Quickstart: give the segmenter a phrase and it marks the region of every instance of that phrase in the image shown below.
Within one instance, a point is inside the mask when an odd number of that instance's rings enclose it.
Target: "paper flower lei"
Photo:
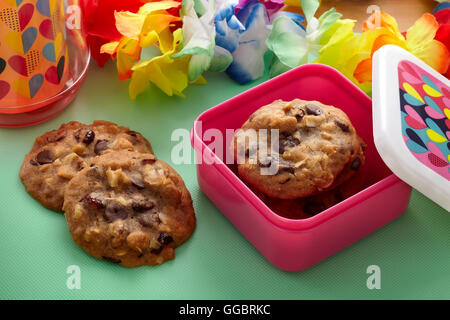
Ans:
[[[433,15],[425,14],[403,35],[398,29],[395,19],[385,13],[376,13],[365,22],[361,33],[354,33],[355,20],[344,19],[333,7],[316,19],[315,14],[319,6],[319,0],[290,0],[289,4],[300,4],[305,17],[297,13],[279,10],[284,7],[284,0],[195,0],[171,1],[131,0],[126,2],[115,0],[97,0],[94,14],[85,8],[88,24],[97,18],[110,15],[116,1],[119,6],[114,13],[114,31],[110,27],[88,27],[88,42],[95,58],[101,66],[109,56],[115,57],[120,80],[130,79],[129,86],[130,97],[134,99],[151,82],[168,95],[183,96],[184,89],[190,84],[199,84],[207,82],[202,75],[205,71],[225,72],[238,83],[246,83],[261,77],[267,66],[272,77],[299,65],[311,62],[327,64],[336,68],[367,93],[371,92],[371,57],[378,48],[385,44],[397,44],[408,50],[442,73],[447,72],[450,59],[449,44],[448,6],[440,4]],[[264,64],[264,55],[269,49],[273,57],[268,66]],[[375,19],[382,22],[378,26],[374,25]]]
[[[317,19],[313,17],[319,5],[319,0],[300,0],[307,21],[306,32],[300,28],[286,18],[280,18],[274,21],[272,31],[267,42],[275,57],[271,69],[271,74],[276,75],[299,65],[310,62],[326,64],[336,68],[365,92],[371,95],[372,67],[372,57],[374,52],[385,44],[392,44],[400,46],[414,54],[439,72],[445,74],[449,68],[450,56],[448,47],[442,41],[448,41],[448,28],[440,26],[434,15],[426,13],[412,25],[404,35],[400,32],[396,20],[385,12],[375,12],[364,24],[362,33],[354,33],[355,20],[340,19],[341,15],[330,9]]]
[[[101,45],[100,54],[96,59],[101,66],[105,60],[103,54],[107,54],[115,58],[120,80],[130,79],[129,88],[130,97],[134,99],[151,82],[167,94],[183,96],[183,91],[190,83],[206,83],[202,75],[205,71],[227,72],[232,78],[241,83],[245,83],[261,77],[264,72],[264,54],[267,49],[265,42],[269,33],[269,15],[276,13],[281,7],[281,0],[268,0],[263,3],[256,0],[247,1],[229,0],[183,0],[183,2],[166,0],[145,3],[136,12],[128,11],[114,11],[116,32],[120,34],[120,38],[108,36],[102,38],[91,47],[96,47],[106,39],[114,40]]]

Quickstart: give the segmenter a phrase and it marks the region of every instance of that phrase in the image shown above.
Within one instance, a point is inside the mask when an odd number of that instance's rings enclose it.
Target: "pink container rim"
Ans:
[[[338,71],[330,66],[312,63],[300,66],[262,83],[219,104],[201,113],[194,122],[190,135],[193,148],[198,152],[207,152],[213,161],[211,165],[215,167],[222,176],[235,186],[236,190],[264,217],[274,225],[284,230],[297,231],[305,231],[313,228],[339,215],[344,214],[346,210],[401,181],[398,177],[392,174],[364,189],[358,193],[325,210],[318,214],[309,218],[297,220],[282,217],[274,212],[246,186],[243,182],[203,141],[202,137],[199,136],[199,123],[206,119],[217,116],[231,108],[230,102],[236,100],[244,100],[256,94],[264,94],[274,82],[289,82],[295,77],[299,71],[305,72],[324,73],[329,77],[333,77],[344,85],[355,91],[356,95],[354,98],[361,101],[363,105],[372,105],[372,99]]]

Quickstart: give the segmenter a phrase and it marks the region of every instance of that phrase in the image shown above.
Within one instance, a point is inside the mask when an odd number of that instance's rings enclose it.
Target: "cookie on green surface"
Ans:
[[[182,179],[168,164],[155,158],[152,154],[124,151],[116,151],[95,158],[91,166],[80,171],[69,183],[65,194],[64,207],[65,215],[73,240],[88,253],[97,258],[104,259],[129,267],[145,265],[157,265],[174,258],[174,249],[187,240],[195,229],[196,221],[190,193],[186,188]]]
[[[65,188],[68,182],[82,169],[88,166],[93,157],[116,150],[130,150],[142,152],[153,153],[150,143],[140,134],[122,126],[106,121],[95,121],[90,126],[75,121],[62,125],[59,129],[50,131],[37,138],[30,152],[26,155],[20,171],[20,177],[27,191],[44,206],[55,211],[61,211],[63,202]]]

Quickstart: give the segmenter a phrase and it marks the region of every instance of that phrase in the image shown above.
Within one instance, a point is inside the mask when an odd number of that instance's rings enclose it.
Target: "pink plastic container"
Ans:
[[[195,149],[197,162],[203,161],[197,164],[197,174],[199,186],[217,207],[245,236],[272,264],[283,270],[294,271],[306,269],[374,231],[398,217],[405,211],[408,205],[412,188],[398,178],[385,166],[374,145],[372,128],[371,99],[335,69],[324,65],[310,64],[294,69],[247,91],[204,112],[197,118],[191,131],[191,141]],[[238,129],[256,109],[277,99],[291,100],[296,98],[320,101],[340,108],[347,113],[359,134],[367,142],[366,162],[362,169],[365,176],[365,187],[361,192],[310,218],[301,220],[286,219],[273,212],[233,173],[220,156],[207,147],[211,142],[209,137],[205,144],[203,133],[210,129],[217,129],[226,137],[226,129]],[[228,147],[223,140],[223,155],[228,151]]]

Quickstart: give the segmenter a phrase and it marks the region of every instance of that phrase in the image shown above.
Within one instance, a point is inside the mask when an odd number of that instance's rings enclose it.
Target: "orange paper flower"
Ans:
[[[378,31],[378,34],[372,45],[371,57],[360,62],[354,72],[354,77],[361,83],[367,82],[372,80],[372,57],[375,51],[384,45],[391,44],[399,46],[407,50],[441,73],[445,73],[449,67],[450,59],[450,53],[444,44],[434,39],[439,26],[434,16],[427,13],[417,20],[413,26],[408,29],[404,37],[400,32],[396,20],[391,16],[383,12],[375,12],[368,20],[364,22],[363,33],[373,30]]]

